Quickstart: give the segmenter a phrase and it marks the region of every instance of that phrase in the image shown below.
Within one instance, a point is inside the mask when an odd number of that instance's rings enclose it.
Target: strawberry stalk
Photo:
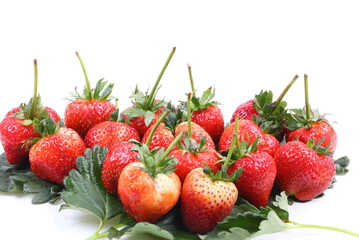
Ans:
[[[189,138],[192,138],[192,127],[191,120],[192,122],[191,111],[191,105],[192,93],[188,93],[187,96],[188,96],[187,101],[187,115],[188,121],[187,119],[188,125],[188,134]]]
[[[311,111],[309,100],[308,82],[308,78],[307,74],[304,74],[304,78],[305,94],[305,107],[306,119],[310,119],[310,114],[311,116],[310,111]]]
[[[170,110],[168,110],[164,112],[157,121],[152,128],[145,143],[148,147],[149,146],[154,134],[161,122],[163,122],[166,117],[170,112]]]
[[[191,89],[193,93],[194,96],[195,94],[195,88],[193,79],[191,66],[189,64],[187,65],[188,67],[189,77],[190,79]]]
[[[86,83],[86,87],[88,92],[89,100],[91,100],[93,98],[92,93],[90,82],[89,80],[85,66],[78,52],[76,52],[76,54],[78,58],[82,68],[84,75]]]
[[[170,153],[173,148],[179,141],[183,135],[183,132],[180,132],[167,148],[159,160],[159,164],[160,163],[165,160],[165,159]]]
[[[348,230],[336,227],[326,226],[321,225],[305,224],[300,224],[292,221],[288,221],[288,223],[294,224],[292,225],[287,227],[282,230],[283,231],[292,229],[303,228],[321,229],[334,231],[344,233],[355,237],[359,237],[359,234]]]
[[[155,94],[157,90],[158,86],[167,67],[175,52],[176,48],[177,47],[173,47],[171,52],[166,61],[155,83],[152,89],[148,99],[145,105],[144,109],[147,110],[149,109],[151,104],[154,100]]]
[[[31,108],[30,113],[30,119],[34,119],[35,115],[35,111],[37,103],[38,87],[38,74],[37,61],[38,60],[34,59],[34,84],[33,95]]]
[[[292,86],[296,80],[297,80],[299,76],[297,75],[296,74],[293,78],[285,88],[277,99],[277,100],[273,102],[273,107],[271,113],[275,111],[281,102],[288,91]]]

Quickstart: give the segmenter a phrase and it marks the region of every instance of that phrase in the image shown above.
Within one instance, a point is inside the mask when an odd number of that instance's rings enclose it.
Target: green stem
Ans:
[[[241,155],[240,145],[238,137],[239,133],[239,128],[238,130],[239,126],[238,128],[239,123],[238,116],[236,116],[235,119],[235,134],[237,137],[235,139],[235,143],[237,148],[237,152],[240,157]]]
[[[160,124],[170,112],[170,110],[168,110],[164,112],[157,121],[152,128],[145,143],[148,147],[150,143],[156,130]]]
[[[297,75],[295,75],[288,85],[285,88],[282,92],[280,96],[278,98],[274,103],[274,106],[272,112],[275,111],[278,106],[279,106],[280,102],[281,102],[288,91],[292,86],[296,80],[297,80],[299,76]]]
[[[183,132],[180,132],[167,148],[163,154],[162,155],[158,162],[161,163],[169,154],[173,148],[178,142],[182,137],[183,136]]]
[[[359,238],[359,234],[348,230],[336,227],[327,226],[319,225],[305,224],[301,224],[293,222],[289,222],[295,224],[287,227],[282,230],[287,230],[299,228],[304,228],[321,229],[335,231],[347,234],[352,236],[357,237]]]
[[[191,92],[192,90],[194,97],[195,95],[195,89],[192,73],[191,67],[188,63],[188,69],[190,81],[191,87]]]
[[[36,104],[37,106],[37,101],[38,81],[38,74],[37,61],[38,60],[34,59],[34,84],[33,95],[31,108],[30,113],[30,119],[33,119],[35,114]]]
[[[94,234],[85,240],[94,240],[100,238],[100,234],[99,233],[103,227],[104,225],[104,221],[101,221],[100,225],[99,226]],[[108,236],[108,233],[107,234]]]
[[[149,97],[145,105],[145,108],[143,109],[148,110],[150,106],[150,105],[153,101],[159,84],[166,69],[175,52],[176,48],[177,47],[173,47],[171,52],[166,61],[155,83],[155,84],[152,89]]]
[[[193,139],[192,138],[192,126],[191,122],[192,124],[191,111],[191,105],[192,93],[188,93],[187,104],[187,115],[188,121],[187,119],[188,127],[188,134],[189,138]]]
[[[238,138],[237,134],[235,132],[232,136],[231,142],[228,154],[224,163],[223,164],[224,167],[227,168],[231,159],[234,149],[234,147],[236,140],[234,139]]]
[[[76,52],[76,54],[80,62],[84,75],[86,81],[86,85],[89,95],[90,101],[93,98],[92,93],[90,82],[88,78],[87,72],[84,64],[78,52]]]
[[[305,90],[305,106],[306,116],[307,120],[310,119],[310,110],[311,112],[309,100],[308,81],[308,77],[307,74],[304,74],[304,78]]]

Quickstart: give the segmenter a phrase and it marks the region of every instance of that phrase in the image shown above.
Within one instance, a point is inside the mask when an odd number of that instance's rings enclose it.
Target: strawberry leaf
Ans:
[[[145,234],[155,238],[156,239],[166,239],[170,240],[174,239],[173,235],[169,232],[158,227],[157,225],[145,222],[139,222],[127,233],[132,234]]]
[[[68,176],[64,179],[65,188],[61,195],[65,203],[60,208],[60,210],[69,209],[78,209],[90,213],[99,218],[102,224],[115,216],[120,214],[122,210],[123,210],[119,201],[115,196],[106,191],[101,179],[101,171],[103,160],[108,150],[107,148],[102,148],[98,146],[94,146],[93,149],[85,149],[85,156],[81,156],[77,158],[77,170],[74,169],[70,171]]]
[[[40,204],[48,202],[52,203],[56,202],[59,198],[63,187],[40,179],[33,174],[28,165],[13,165],[9,164],[6,158],[5,154],[0,154],[0,192],[21,193],[30,193],[34,194],[32,201],[33,204]]]

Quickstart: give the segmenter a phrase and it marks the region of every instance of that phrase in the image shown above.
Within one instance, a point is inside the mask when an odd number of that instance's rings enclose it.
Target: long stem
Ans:
[[[173,47],[171,52],[166,61],[155,83],[153,87],[147,102],[146,101],[145,110],[149,110],[148,109],[150,105],[153,101],[159,84],[166,69],[175,52],[176,48],[177,47]]]
[[[359,239],[359,234],[348,230],[336,227],[327,226],[319,225],[305,224],[301,224],[293,222],[291,222],[291,223],[295,224],[287,227],[282,230],[287,230],[299,228],[306,228],[321,229],[335,231],[351,235],[351,236],[358,237]]]
[[[188,134],[189,138],[192,138],[192,126],[191,109],[191,105],[192,93],[188,93],[187,104],[187,115],[188,121],[187,119],[188,127]]]
[[[191,87],[191,92],[192,90],[194,97],[195,95],[195,88],[193,79],[191,66],[188,64],[188,69],[190,81]]]
[[[161,123],[170,112],[169,110],[168,110],[164,112],[157,121],[152,128],[149,134],[145,144],[146,144],[148,147],[150,143],[156,130]]]
[[[304,78],[305,90],[305,102],[306,114],[306,118],[309,119],[310,119],[310,112],[311,110],[309,101],[309,97],[308,82],[308,78],[307,74],[304,74]]]
[[[293,78],[285,88],[275,102],[274,101],[274,106],[272,112],[275,111],[275,110],[283,99],[286,94],[290,88],[291,88],[294,83],[298,78],[300,76],[296,75]]]
[[[180,132],[167,148],[159,160],[159,162],[162,162],[169,154],[173,148],[178,142],[182,137],[183,136],[183,132]]]
[[[76,54],[80,62],[84,75],[86,81],[86,85],[88,92],[90,100],[91,99],[93,98],[92,93],[90,82],[88,78],[87,72],[84,64],[78,52],[76,52]]]
[[[239,125],[238,127],[239,123],[238,116],[235,116],[235,134],[237,137],[235,139],[235,143],[237,148],[237,152],[240,157],[241,154],[240,145],[238,137],[239,135]]]
[[[30,119],[33,119],[35,114],[36,104],[37,106],[37,101],[38,81],[38,74],[37,61],[38,60],[34,59],[34,84],[33,95],[31,108],[30,113]]]

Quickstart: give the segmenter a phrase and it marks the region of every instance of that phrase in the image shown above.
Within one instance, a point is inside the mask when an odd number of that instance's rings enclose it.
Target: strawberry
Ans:
[[[171,52],[166,61],[150,93],[151,94],[141,92],[137,86],[134,92],[130,97],[132,100],[132,106],[123,111],[123,116],[127,122],[139,132],[141,139],[150,126],[157,122],[159,116],[162,112],[163,108],[166,104],[165,101],[156,99],[156,95],[159,88],[159,84],[166,69],[175,52],[176,48],[174,47]]]
[[[138,222],[143,221],[154,223],[161,217],[172,209],[178,201],[181,190],[181,183],[178,177],[173,171],[177,161],[176,159],[167,157],[173,146],[177,143],[181,136],[179,135],[164,153],[164,148],[149,150],[147,145],[142,145],[137,148],[139,155],[138,160],[141,162],[134,162],[127,165],[123,170],[118,180],[118,195],[127,214]]]
[[[94,145],[98,145],[102,147],[110,147],[115,144],[119,142],[126,141],[132,139],[139,141],[140,140],[139,133],[132,127],[126,124],[121,122],[111,121],[106,121],[99,123],[92,127],[87,133],[84,140],[88,148],[92,148]]]
[[[237,136],[239,141],[245,141],[249,143],[247,144],[252,144],[257,138],[259,141],[258,147],[260,151],[263,151],[273,155],[276,150],[280,144],[278,140],[274,137],[268,134],[264,134],[263,132],[253,121],[249,120],[242,119],[238,121],[238,132]],[[236,132],[236,128],[235,121],[226,127],[223,132],[219,142],[218,147],[219,151],[224,151],[229,149],[231,141],[232,135]]]
[[[171,151],[170,156],[178,159],[178,163],[177,163],[175,172],[183,183],[188,173],[192,170],[196,168],[202,167],[209,166],[215,174],[220,168],[220,164],[217,162],[221,159],[218,153],[215,149],[210,147],[206,148],[205,145],[206,139],[202,137],[202,142],[198,143],[187,134],[184,140],[184,144],[180,144],[180,148],[175,148]]]
[[[223,114],[220,108],[218,107],[219,103],[215,101],[212,101],[215,95],[215,88],[209,88],[203,93],[201,97],[196,97],[195,94],[196,88],[195,90],[192,74],[191,68],[188,64],[188,67],[193,95],[191,102],[192,121],[200,125],[211,137],[215,143],[217,143],[224,129],[224,119]]]
[[[215,149],[215,144],[212,138],[211,137],[200,125],[193,122],[192,121],[190,104],[192,96],[193,96],[192,93],[188,93],[190,94],[187,94],[187,121],[182,122],[177,125],[175,129],[175,136],[182,132],[187,132],[192,139],[198,143],[202,142],[202,138],[206,139],[205,140],[205,147],[207,148],[211,148]],[[182,143],[184,143],[185,135],[181,140]]]
[[[0,124],[0,139],[7,159],[10,164],[20,164],[28,159],[29,149],[33,144],[33,139],[40,137],[39,133],[37,131],[37,126],[38,122],[50,117],[56,122],[60,122],[60,117],[54,110],[48,107],[43,107],[40,97],[37,92],[38,77],[37,76],[37,61],[35,58],[34,63],[35,78],[34,79],[34,93],[28,104],[23,103],[18,107],[14,108],[8,112]]]
[[[233,154],[234,163],[231,164],[228,169],[228,174],[231,174],[238,169],[242,168],[242,175],[235,183],[240,196],[259,208],[267,205],[269,198],[275,179],[277,170],[276,163],[272,156],[266,152],[259,151],[257,147],[258,141],[256,140],[252,145],[244,141],[240,142],[236,142],[236,148],[235,148],[237,155]]]
[[[111,114],[115,109],[115,105],[109,101],[111,92],[114,84],[107,85],[107,81],[103,81],[103,78],[98,81],[95,89],[91,89],[90,83],[83,63],[77,51],[76,54],[80,62],[85,76],[86,84],[82,95],[76,92],[73,96],[73,101],[69,103],[66,107],[64,115],[64,120],[66,127],[71,128],[78,132],[80,136],[84,139],[89,129],[95,125],[101,122],[108,120]]]
[[[132,148],[137,145],[134,142],[125,141],[119,142],[111,146],[108,151],[104,160],[102,169],[101,174],[101,178],[106,190],[113,194],[117,194],[118,184],[118,180],[121,173],[125,166],[126,166],[130,163],[139,161],[137,159],[138,154],[137,150],[132,150]]]
[[[237,136],[233,136],[230,148],[228,155],[225,159],[220,171],[218,171],[215,175],[212,170],[207,166],[203,168],[196,168],[190,171],[184,180],[181,193],[181,216],[183,224],[189,231],[200,234],[205,234],[214,229],[218,222],[219,222],[226,218],[236,202],[238,197],[238,191],[234,183],[241,175],[241,169],[236,170],[232,175],[228,176],[228,170],[234,147],[234,140]]]
[[[240,119],[245,119],[254,121],[265,133],[268,133],[273,135],[281,141],[283,137],[284,121],[284,116],[286,113],[286,107],[287,103],[284,101],[282,101],[285,95],[297,79],[298,77],[296,74],[291,81],[286,87],[276,101],[273,101],[273,95],[272,91],[262,91],[252,99],[238,106],[235,110],[230,121],[232,124],[235,120],[236,115]]]
[[[330,156],[323,154],[318,154],[315,150],[321,149],[320,145],[314,144],[314,141],[308,142],[308,147],[305,143],[298,141],[291,141],[280,146],[274,156],[277,166],[277,174],[276,181],[280,190],[285,192],[290,195],[294,195],[298,200],[303,201],[311,200],[324,192],[331,184],[335,175],[336,171],[334,162]]]
[[[326,148],[333,154],[336,149],[337,143],[337,136],[336,132],[331,125],[325,118],[324,116],[320,114],[318,110],[314,111],[310,108],[308,92],[308,77],[305,73],[304,77],[305,87],[305,107],[302,109],[292,109],[293,114],[287,114],[286,123],[289,130],[286,137],[287,141],[299,140],[300,141],[306,143],[312,138],[316,143],[321,142],[321,147]]]
[[[85,144],[77,132],[72,129],[60,127],[51,119],[47,119],[41,122],[45,128],[40,130],[43,137],[31,147],[29,154],[29,161],[32,172],[38,177],[44,180],[53,182],[60,185],[63,185],[63,180],[65,176],[67,176],[69,171],[76,168],[76,161],[77,157],[83,155],[86,147]]]
[[[162,122],[170,112],[169,111],[165,111],[157,121],[156,124],[152,125],[146,132],[141,141],[142,143],[147,145],[149,148],[151,150],[155,148],[161,147],[166,148],[170,146],[174,139],[174,135],[173,135],[172,131],[167,128],[166,129],[165,123]]]

